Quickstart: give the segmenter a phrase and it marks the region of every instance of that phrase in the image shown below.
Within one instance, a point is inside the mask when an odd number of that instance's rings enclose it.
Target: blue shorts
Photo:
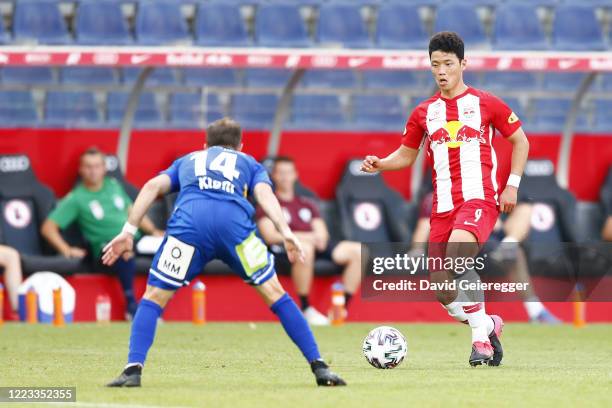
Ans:
[[[201,273],[205,265],[213,259],[219,259],[225,263],[247,283],[253,285],[260,285],[275,275],[274,258],[256,232],[256,227],[252,219],[243,208],[230,201],[194,200],[176,209],[169,220],[165,237],[152,262],[147,284],[167,290],[174,290],[189,284],[191,280]]]

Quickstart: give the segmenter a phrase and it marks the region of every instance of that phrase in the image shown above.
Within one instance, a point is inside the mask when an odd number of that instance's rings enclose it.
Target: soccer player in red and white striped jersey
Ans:
[[[408,119],[400,147],[387,157],[367,156],[362,165],[362,171],[371,172],[402,169],[413,164],[422,145],[433,160],[433,210],[430,220],[429,257],[475,257],[479,248],[489,237],[500,211],[508,213],[515,207],[520,179],[528,156],[529,144],[519,119],[503,101],[491,94],[466,85],[462,79],[466,65],[463,40],[454,32],[440,32],[433,36],[429,45],[431,70],[440,91],[418,105]],[[437,290],[437,298],[454,318],[470,325],[472,332],[472,352],[469,361],[471,365],[487,364],[499,366],[503,353],[499,339],[503,322],[499,316],[487,315],[482,301],[466,301],[460,290]],[[497,184],[497,159],[491,143],[497,131],[512,144],[511,173],[504,187]],[[453,270],[430,270],[430,282],[439,284],[453,282]]]

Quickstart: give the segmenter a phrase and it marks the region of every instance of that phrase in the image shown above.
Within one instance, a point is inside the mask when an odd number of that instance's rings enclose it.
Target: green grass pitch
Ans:
[[[403,332],[408,341],[408,357],[400,366],[392,370],[378,370],[369,366],[362,355],[361,344],[364,337],[376,324],[353,324],[315,329],[322,353],[333,369],[343,376],[350,386],[342,388],[317,388],[308,366],[278,324],[213,323],[197,327],[190,324],[164,323],[158,327],[157,338],[148,358],[141,389],[108,389],[102,385],[118,374],[125,362],[129,332],[129,324],[116,323],[111,325],[76,324],[61,328],[39,325],[6,324],[0,328],[0,386],[77,386],[77,403],[60,405],[78,407],[288,407],[358,407],[362,406],[461,407],[496,406],[518,407],[612,406],[612,325],[590,325],[581,329],[565,326],[550,327],[521,324],[506,324],[503,340],[506,353],[503,366],[470,368],[467,362],[470,345],[469,328],[459,324],[391,324]],[[24,406],[58,406],[58,404],[24,404]],[[2,405],[17,407],[16,403]]]

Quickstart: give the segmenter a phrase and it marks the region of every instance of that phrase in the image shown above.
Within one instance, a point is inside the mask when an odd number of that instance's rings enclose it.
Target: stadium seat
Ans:
[[[302,86],[309,88],[355,88],[357,85],[357,81],[354,71],[341,69],[335,70],[312,69],[314,70],[307,70],[302,79]]]
[[[183,71],[184,81],[186,85],[219,87],[238,87],[240,84],[236,69],[224,68],[184,68]]]
[[[528,160],[521,183],[521,189],[528,201],[534,204],[532,219],[532,227],[525,243],[531,271],[538,274],[558,276],[562,275],[569,276],[572,270],[567,247],[562,243],[571,243],[576,242],[575,226],[576,206],[576,200],[572,193],[560,187],[555,179],[554,166],[549,160]]]
[[[586,74],[579,72],[577,73],[547,73],[544,75],[543,86],[544,90],[557,91],[576,91],[579,87],[584,78],[585,78]]]
[[[363,72],[363,81],[365,89],[409,89],[411,90],[424,88],[424,82],[420,73],[413,72],[405,70],[368,70]]]
[[[21,254],[32,255],[42,255],[43,246],[38,233],[40,224],[51,210],[55,201],[54,193],[47,187],[41,184],[34,174],[28,157],[24,155],[0,155],[0,160],[5,165],[0,167],[0,201],[3,214],[13,214],[13,217],[7,216],[0,217],[0,225],[2,229],[1,239],[3,244],[16,248]],[[12,163],[11,167],[4,163]]]
[[[155,100],[155,94],[147,92],[141,94],[137,108],[134,117],[134,123],[135,127],[148,128],[163,126],[163,120]],[[114,126],[120,125],[123,119],[128,102],[129,94],[124,92],[110,92],[107,96],[107,120],[109,125]]]
[[[9,43],[12,41],[11,35],[10,33],[6,31],[4,23],[2,19],[0,19],[0,44],[4,44]]]
[[[74,258],[66,258],[62,256],[46,256],[50,251],[47,244],[41,239],[39,228],[55,204],[55,197],[52,191],[38,180],[32,169],[30,161],[26,154],[0,155],[0,210],[4,216],[0,218],[0,244],[11,246],[19,251],[22,262],[22,268],[25,275],[38,271],[50,270],[60,274],[66,274],[86,270],[83,260]]]
[[[367,29],[360,13],[359,7],[351,4],[346,4],[325,3],[320,8],[317,32],[317,41],[322,46],[343,46],[349,48],[367,48],[372,46]]]
[[[251,44],[238,5],[226,4],[218,2],[216,3],[201,3],[198,8],[195,23],[196,44],[206,46],[246,46]]]
[[[250,88],[283,88],[288,82],[291,76],[292,71],[284,69],[275,69],[251,68],[245,70],[245,85]]]
[[[36,108],[31,93],[28,91],[0,91],[0,126],[5,127],[21,126],[22,127],[31,127],[38,123]]]
[[[175,127],[183,128],[200,129],[204,128],[206,124],[214,121],[223,117],[223,109],[216,94],[209,94],[205,97],[200,93],[192,93],[182,92],[180,93],[175,93],[170,96],[170,123]]]
[[[343,114],[339,98],[335,95],[311,95],[299,94],[294,96],[292,103],[292,120],[289,125],[293,128],[304,129],[323,129],[327,130],[344,128],[348,126]]]
[[[356,129],[361,130],[384,130],[400,132],[403,130],[407,117],[400,100],[398,96],[394,95],[353,95],[352,100],[352,113],[353,123]]]
[[[543,50],[549,48],[542,26],[537,15],[535,6],[524,3],[505,3],[497,8],[495,21],[493,31],[493,38],[494,48],[502,50]]]
[[[429,37],[420,18],[417,5],[411,4],[398,4],[393,3],[382,5],[379,9],[375,40],[378,46],[382,48],[413,49],[423,49],[427,48]]]
[[[232,94],[230,102],[230,116],[237,120],[244,129],[269,129],[272,125],[279,99],[276,94]]]
[[[99,126],[100,123],[93,93],[89,92],[75,92],[49,91],[46,96],[45,107],[45,115],[44,124],[52,126],[70,127],[87,126]]]
[[[255,22],[255,34],[258,45],[272,47],[307,47],[313,43],[308,37],[307,30],[300,14],[299,9],[297,4],[262,4],[258,9]]]
[[[45,0],[31,1],[26,0],[24,1],[15,2],[15,8],[13,16],[13,32],[15,42],[33,43],[42,44],[67,44],[73,42],[68,32],[65,21],[60,12],[57,2]]]
[[[336,190],[336,199],[339,209],[342,232],[346,239],[367,243],[378,242],[409,242],[411,234],[407,226],[407,215],[404,209],[404,200],[397,192],[389,187],[380,174],[370,174],[359,171],[361,160],[352,160],[348,162],[340,182]]]
[[[434,32],[447,31],[452,31],[456,32],[461,36],[465,43],[467,48],[484,48],[490,45],[485,35],[484,28],[473,6],[462,3],[451,3],[449,4],[443,4],[438,7],[436,18],[434,25]]]
[[[76,42],[80,44],[89,45],[128,45],[133,43],[133,39],[130,34],[127,23],[123,16],[120,3],[115,1],[98,0],[80,1],[76,14],[75,28],[76,34]]]
[[[571,104],[569,99],[535,98],[531,102],[531,110],[533,115],[531,119],[528,123],[529,127],[539,131],[562,132]]]
[[[138,43],[143,45],[178,44],[188,44],[192,42],[192,38],[189,34],[186,22],[180,10],[180,5],[170,1],[147,1],[138,3],[138,11],[136,17],[135,30]]]
[[[145,86],[156,86],[163,85],[167,86],[176,85],[178,82],[176,78],[175,71],[174,69],[165,67],[156,67],[146,80]],[[123,68],[122,82],[126,84],[131,84],[137,81],[138,76],[142,70],[141,68],[127,67],[129,68]]]
[[[561,5],[557,7],[553,24],[553,45],[555,49],[562,50],[573,50],[577,51],[588,50],[602,50],[606,49],[603,38],[602,29],[595,14],[593,7],[582,5]]]
[[[117,83],[114,69],[105,67],[65,67],[60,70],[60,79],[61,83],[66,84],[91,85],[113,85]]]
[[[612,115],[609,113],[612,112],[612,100],[606,99],[595,99],[594,102],[594,129],[599,132],[612,132]]]
[[[492,91],[532,90],[537,89],[537,78],[535,74],[530,72],[510,72],[488,71],[484,73],[483,80],[483,87]]]
[[[54,82],[52,69],[48,67],[7,67],[2,70],[2,82],[6,84],[33,85],[48,85]]]
[[[606,178],[601,188],[600,195],[600,203],[603,210],[606,215],[612,215],[612,164],[608,170]]]
[[[599,82],[598,80],[596,84],[593,85],[594,88],[596,86],[599,90],[604,91],[612,91],[612,73],[600,73],[599,76]]]

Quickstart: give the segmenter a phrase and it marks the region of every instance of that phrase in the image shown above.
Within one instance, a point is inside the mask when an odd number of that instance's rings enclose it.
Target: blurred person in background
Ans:
[[[525,251],[519,244],[527,238],[531,225],[532,203],[522,202],[519,194],[519,201],[513,212],[508,215],[502,214],[497,220],[491,236],[485,245],[484,251],[489,253],[492,258],[502,264],[510,282],[528,283],[526,291],[520,291],[525,309],[531,322],[536,323],[557,324],[562,322],[544,306],[533,290],[530,278],[529,269]],[[429,218],[432,210],[433,198],[433,192],[424,196],[419,208],[419,216],[412,240],[412,251],[418,250],[424,253],[429,234]]]
[[[17,250],[11,247],[3,245],[0,245],[0,268],[4,270],[4,282],[11,309],[9,315],[11,320],[18,320],[17,314],[18,308],[18,288],[22,281],[22,273],[20,256]]]
[[[92,260],[99,265],[102,247],[120,232],[128,217],[132,201],[119,181],[106,175],[105,154],[93,146],[80,155],[79,174],[82,180],[74,189],[61,200],[42,225],[40,234],[62,255],[69,258],[83,258],[88,254],[86,249],[71,246],[62,236],[60,232],[76,221],[80,230],[88,244]],[[126,318],[131,319],[136,312],[137,304],[133,291],[133,283],[136,267],[133,253],[126,253],[111,269],[119,278],[127,305]],[[158,230],[146,215],[140,225],[141,230],[147,234],[161,236],[165,232]]]
[[[301,309],[308,322],[313,325],[329,325],[329,319],[309,304],[309,296],[314,274],[314,266],[316,258],[329,260],[344,268],[342,278],[345,294],[345,304],[347,308],[352,297],[359,287],[361,276],[361,243],[350,241],[335,241],[330,239],[329,232],[325,222],[321,217],[317,204],[310,199],[296,193],[295,188],[298,176],[294,161],[288,157],[279,157],[274,160],[271,176],[275,189],[275,194],[282,208],[286,221],[301,241],[304,249],[305,257],[304,262],[297,262],[291,265],[291,273],[295,288],[301,304]],[[282,237],[276,230],[270,219],[266,217],[262,210],[258,208],[257,215],[257,226],[264,240],[276,257],[287,258],[282,245]]]

